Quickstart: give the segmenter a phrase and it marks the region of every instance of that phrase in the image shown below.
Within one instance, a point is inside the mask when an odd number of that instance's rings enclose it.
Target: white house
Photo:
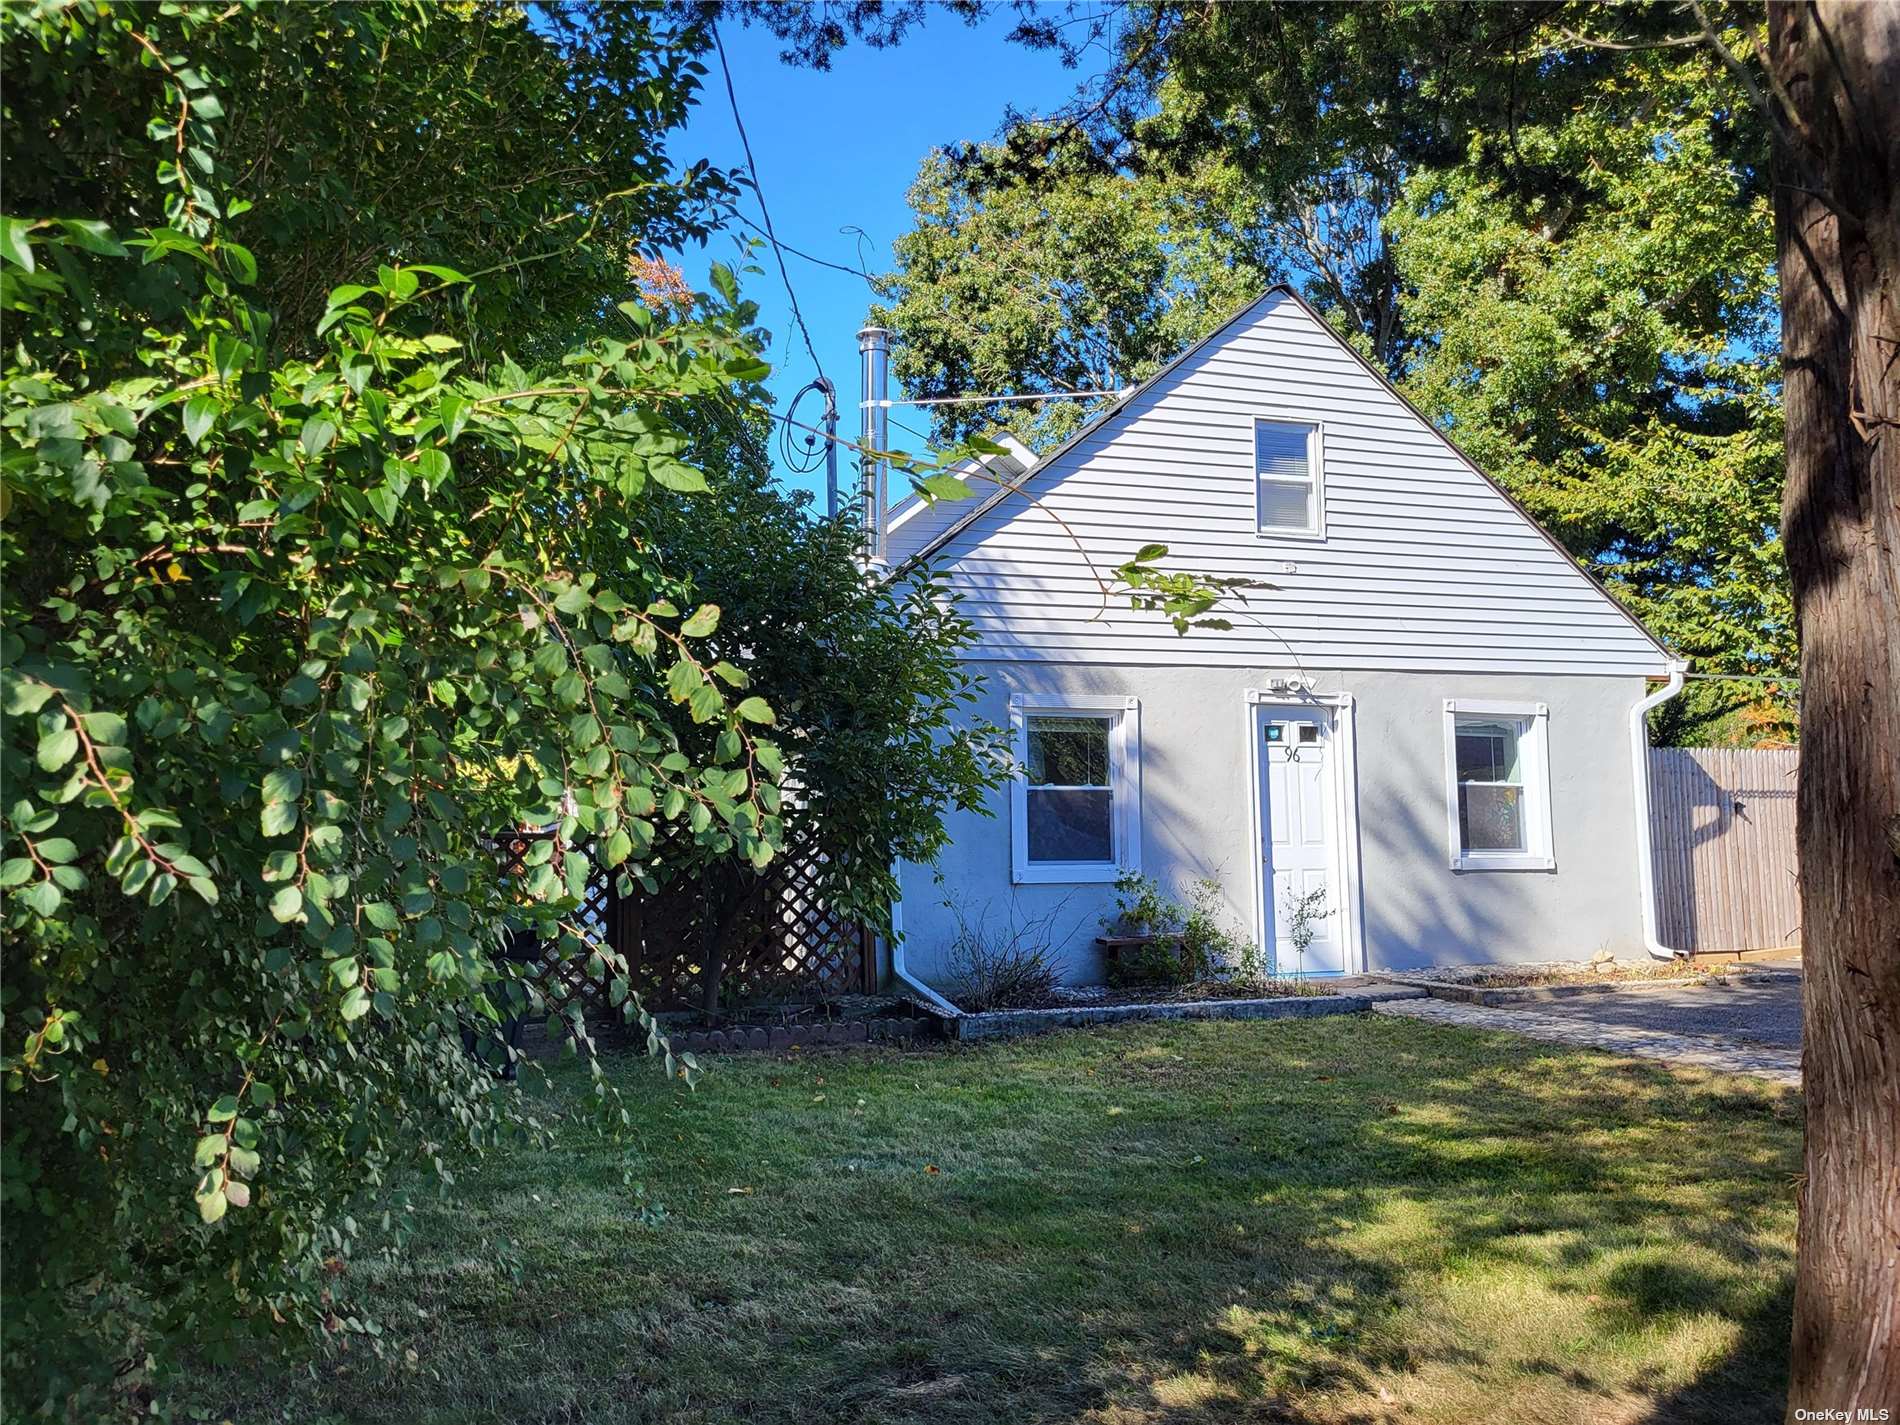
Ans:
[[[1283,962],[1289,891],[1328,893],[1305,969],[1346,973],[1436,965],[1637,955],[1656,945],[1650,905],[1640,709],[1680,687],[1681,666],[1538,526],[1289,290],[1277,287],[1135,389],[1073,439],[1036,462],[1017,446],[988,472],[1013,486],[987,498],[931,505],[899,501],[883,534],[890,564],[925,559],[945,567],[981,637],[971,654],[989,681],[981,716],[1013,729],[1019,774],[990,817],[959,815],[939,865],[901,867],[903,951],[909,974],[941,982],[956,923],[947,899],[973,917],[1036,918],[1058,907],[1065,972],[1080,983],[1100,977],[1097,937],[1121,869],[1139,869],[1182,892],[1193,877],[1218,876],[1232,920]],[[1269,582],[1232,613],[1234,629],[1177,635],[1165,618],[1105,597],[1097,580],[1149,541],[1169,546],[1164,566]],[[1646,698],[1649,679],[1670,679],[1664,693]]]

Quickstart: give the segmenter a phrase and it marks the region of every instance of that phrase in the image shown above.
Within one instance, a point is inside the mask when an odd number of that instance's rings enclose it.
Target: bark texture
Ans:
[[[1785,368],[1788,470],[1782,520],[1802,645],[1802,748],[1797,799],[1805,976],[1804,1071],[1807,1117],[1788,1419],[1803,1411],[1890,1411],[1900,1421],[1900,684],[1900,563],[1900,91],[1900,2],[1770,4],[1769,105],[1777,113],[1776,194]]]

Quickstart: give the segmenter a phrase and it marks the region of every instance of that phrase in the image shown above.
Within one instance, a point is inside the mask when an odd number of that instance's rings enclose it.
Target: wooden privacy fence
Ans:
[[[1794,828],[1796,749],[1657,748],[1650,751],[1651,822],[1660,936],[1666,946],[1698,952],[1762,949],[1799,944],[1800,926]]]
[[[724,1009],[765,1002],[810,1001],[877,989],[876,941],[867,928],[831,913],[815,891],[821,858],[812,848],[787,847],[762,874],[743,873],[734,898],[682,869],[668,877],[668,860],[684,862],[691,835],[682,827],[664,828],[649,860],[663,879],[658,894],[648,894],[635,883],[633,895],[621,896],[615,887],[616,875],[595,867],[588,881],[577,925],[627,959],[631,988],[653,1012],[700,1008],[703,1000],[705,935],[710,917],[719,916],[727,926],[719,1005]],[[564,957],[550,944],[521,950],[551,1007],[609,1010],[611,977],[591,972],[588,956]],[[517,868],[549,833],[517,833],[503,843],[503,855]]]

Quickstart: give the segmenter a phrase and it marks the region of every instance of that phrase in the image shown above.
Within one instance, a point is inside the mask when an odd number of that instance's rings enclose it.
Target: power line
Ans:
[[[931,436],[891,416],[890,423],[927,443],[932,440]]]
[[[825,374],[800,308],[783,256],[783,244],[777,239],[760,180],[760,175],[738,107],[735,89],[723,44],[715,26],[713,34],[731,110],[745,155],[753,189],[761,210],[767,236],[772,245],[776,261],[791,304],[792,312],[814,367],[821,377]]]
[[[925,407],[945,405],[1048,401],[1067,399],[1088,399],[1125,395],[1126,389],[1094,389],[1046,393],[967,395],[937,398],[926,398],[902,400],[888,400],[882,403],[887,406],[914,406]]]
[[[778,239],[767,230],[742,213],[734,213],[735,217],[744,225],[765,236],[778,247],[808,262],[863,279],[875,292],[880,294],[877,281],[868,272],[813,255]]]

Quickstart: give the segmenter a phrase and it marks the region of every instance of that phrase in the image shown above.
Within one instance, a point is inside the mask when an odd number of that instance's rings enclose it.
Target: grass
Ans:
[[[201,1372],[180,1406],[239,1422],[1025,1422],[1739,1422],[1780,1420],[1789,1311],[1800,1101],[1770,1086],[1395,1019],[1358,1016],[1274,1023],[1146,1024],[974,1048],[725,1058],[689,1093],[633,1058],[616,1065],[638,1112],[637,1193],[623,1184],[624,1156],[572,1124],[557,1153],[498,1156],[424,1210],[401,1254],[359,1254],[337,1288],[383,1325],[381,1358],[359,1345],[308,1361]],[[574,1095],[579,1077],[561,1070],[551,1093]]]

